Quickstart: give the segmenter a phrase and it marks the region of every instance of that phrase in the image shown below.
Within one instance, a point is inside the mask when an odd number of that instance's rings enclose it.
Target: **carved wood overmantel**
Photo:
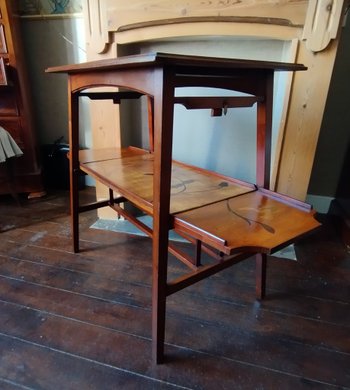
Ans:
[[[83,0],[87,39],[87,52],[88,60],[93,60],[117,56],[118,45],[138,43],[162,39],[208,38],[212,30],[216,37],[249,37],[290,41],[291,53],[289,57],[291,62],[302,63],[308,67],[307,72],[298,72],[290,79],[285,104],[272,174],[272,184],[275,190],[301,200],[306,197],[316,147],[331,77],[345,8],[344,0],[275,0],[182,0],[178,1],[168,0]],[[110,115],[118,115],[117,108],[104,105],[92,107],[93,139],[94,147],[119,144],[118,129],[110,127],[111,122]]]

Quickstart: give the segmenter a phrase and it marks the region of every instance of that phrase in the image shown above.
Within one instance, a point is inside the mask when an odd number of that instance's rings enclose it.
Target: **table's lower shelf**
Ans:
[[[302,235],[316,228],[321,224],[315,220],[313,211],[298,204],[278,197],[278,194],[260,189],[255,191],[182,213],[176,214],[174,225],[176,231],[187,233],[192,236],[228,255],[239,252],[247,251],[252,252],[271,253],[280,249]]]
[[[170,212],[173,218],[169,229],[173,228],[178,232],[201,242],[227,255],[244,251],[270,253],[288,244],[300,236],[316,228],[320,225],[314,218],[314,211],[307,205],[264,189],[259,189],[254,185],[223,176],[215,173],[179,163],[173,161],[172,168],[171,201]],[[153,214],[152,198],[153,194],[153,155],[146,151],[134,148],[120,149],[91,150],[80,152],[80,167],[84,171],[123,196],[149,215]]]

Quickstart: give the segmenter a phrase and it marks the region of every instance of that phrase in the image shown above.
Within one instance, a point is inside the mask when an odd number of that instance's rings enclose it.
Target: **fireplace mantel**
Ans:
[[[290,77],[283,102],[284,106],[272,173],[272,189],[303,201],[306,196],[321,123],[338,44],[340,28],[345,7],[344,0],[337,1],[311,0],[283,0],[279,1],[261,0],[250,1],[222,0],[205,1],[199,0],[183,1],[159,0],[133,0],[128,2],[120,0],[83,0],[87,37],[87,54],[88,60],[116,57],[123,45],[157,41],[174,40],[186,42],[187,39],[230,39],[268,39],[291,42],[286,57],[289,62],[302,63],[308,67],[308,71],[298,73]],[[117,124],[115,128],[111,127],[111,116],[119,115],[116,106],[100,105],[91,107],[94,146],[119,145],[118,120],[114,119]]]

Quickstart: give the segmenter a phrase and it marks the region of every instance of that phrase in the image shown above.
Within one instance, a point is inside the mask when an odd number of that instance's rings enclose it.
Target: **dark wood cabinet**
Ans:
[[[29,193],[33,196],[40,194],[43,190],[40,165],[38,161],[38,151],[35,134],[35,128],[32,115],[31,102],[31,92],[26,72],[24,53],[21,42],[19,18],[17,11],[16,1],[10,0],[0,0],[0,125],[11,134],[14,139],[23,152],[23,156],[14,159],[14,179],[17,192]],[[9,189],[6,180],[6,169],[5,164],[0,164],[0,193],[7,193]]]

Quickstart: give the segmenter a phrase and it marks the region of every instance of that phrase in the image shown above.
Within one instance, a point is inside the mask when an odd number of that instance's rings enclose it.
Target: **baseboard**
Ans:
[[[306,201],[309,205],[310,203],[316,211],[323,214],[328,214],[329,210],[331,204],[334,199],[334,197],[315,195],[307,194]]]
[[[328,214],[332,215],[335,219],[336,225],[338,229],[340,236],[348,251],[349,251],[350,247],[350,199],[336,198],[332,203]]]

